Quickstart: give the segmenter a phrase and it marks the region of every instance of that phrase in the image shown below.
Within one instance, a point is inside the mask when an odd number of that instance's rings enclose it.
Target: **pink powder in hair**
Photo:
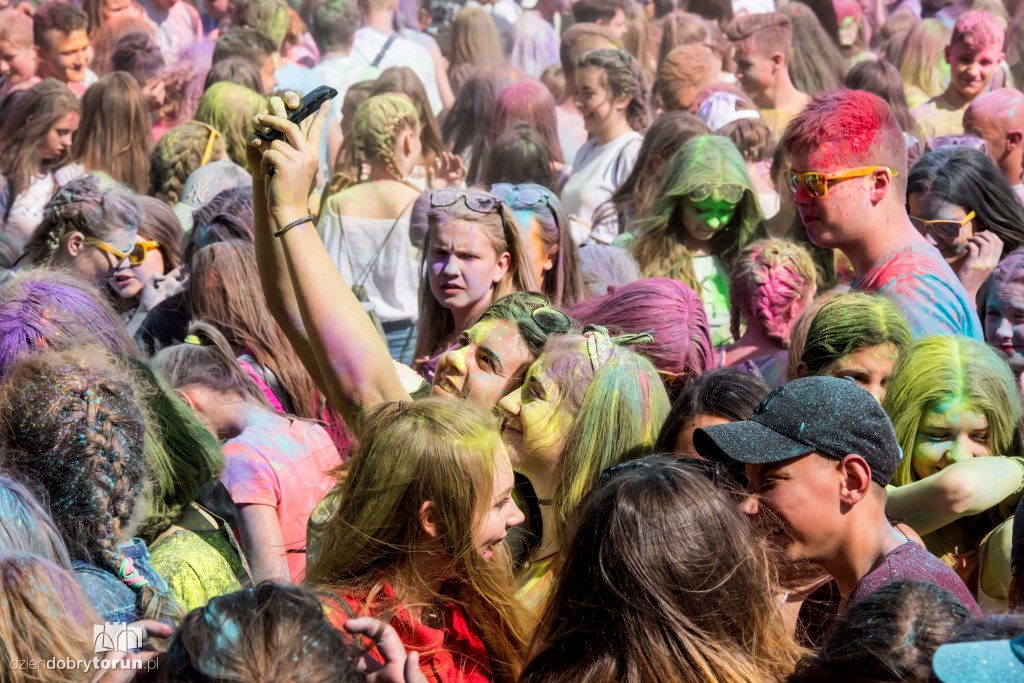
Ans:
[[[985,10],[973,10],[964,13],[956,22],[950,42],[950,46],[962,43],[973,50],[981,50],[991,47],[1002,47],[1005,39],[1005,30],[993,14]]]

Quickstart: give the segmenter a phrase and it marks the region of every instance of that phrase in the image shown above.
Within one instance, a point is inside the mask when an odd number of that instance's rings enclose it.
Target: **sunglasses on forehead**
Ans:
[[[497,211],[503,205],[499,198],[486,193],[470,190],[464,191],[463,190],[434,190],[430,196],[430,207],[435,208],[443,208],[455,205],[461,198],[469,209],[482,214],[487,214]]]
[[[514,210],[516,207],[531,208],[542,205],[551,206],[550,194],[543,187],[530,185],[515,185],[508,183],[496,183],[491,186],[491,193],[501,199],[501,201]]]

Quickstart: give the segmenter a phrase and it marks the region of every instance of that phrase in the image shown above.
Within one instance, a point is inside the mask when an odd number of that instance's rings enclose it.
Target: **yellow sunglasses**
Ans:
[[[145,259],[147,253],[152,250],[157,249],[161,246],[159,242],[150,240],[137,242],[133,245],[132,249],[127,253],[118,249],[106,242],[93,237],[85,236],[83,241],[99,249],[116,257],[119,264],[127,259],[131,266],[137,266],[142,264]]]
[[[915,228],[922,234],[928,234],[929,232],[939,239],[946,241],[955,240],[959,235],[962,228],[976,217],[975,213],[972,209],[963,219],[959,221],[948,219],[936,219],[930,220],[924,219],[911,215],[909,217]]]
[[[791,194],[796,195],[801,185],[805,188],[811,198],[819,199],[826,197],[830,184],[844,180],[868,176],[880,169],[886,169],[894,178],[898,175],[897,171],[885,166],[871,166],[867,167],[860,167],[834,173],[807,172],[799,173],[789,170],[785,174],[787,184]]]

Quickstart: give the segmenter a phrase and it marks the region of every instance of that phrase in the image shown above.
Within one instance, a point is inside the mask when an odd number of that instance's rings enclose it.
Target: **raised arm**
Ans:
[[[259,123],[282,131],[286,137],[267,148],[263,142],[260,168],[253,171],[256,224],[255,237],[261,277],[272,312],[289,336],[308,369],[317,375],[327,396],[353,429],[358,429],[358,419],[364,409],[385,401],[410,400],[401,384],[386,345],[326,251],[311,221],[302,222],[276,237],[273,233],[307,215],[306,196],[319,164],[318,149],[327,111],[327,105],[301,129],[284,118],[284,104],[277,98],[271,98],[271,110],[279,116],[260,116]]]
[[[935,531],[961,518],[983,512],[1019,493],[1024,484],[1024,468],[1018,458],[1000,457],[977,457],[955,463],[926,478],[907,485],[888,489],[886,512],[889,517],[904,521],[922,536]]]

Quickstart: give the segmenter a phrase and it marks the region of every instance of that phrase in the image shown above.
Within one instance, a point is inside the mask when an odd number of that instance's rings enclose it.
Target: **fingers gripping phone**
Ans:
[[[338,95],[338,91],[328,86],[319,86],[307,94],[301,99],[299,107],[288,112],[288,120],[297,125],[310,116],[314,115],[323,103],[332,99]],[[254,131],[257,137],[269,143],[284,138],[284,133],[274,129],[265,132],[258,129]]]

